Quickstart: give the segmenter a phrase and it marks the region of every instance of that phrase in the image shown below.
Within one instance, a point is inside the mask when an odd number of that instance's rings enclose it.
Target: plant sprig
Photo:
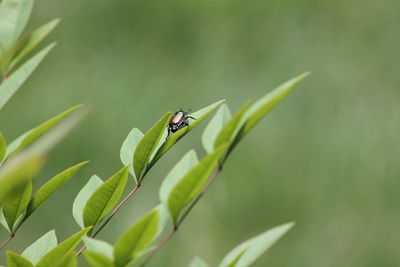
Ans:
[[[167,138],[167,127],[174,113],[168,112],[144,134],[136,127],[129,133],[121,148],[120,156],[123,167],[109,178],[104,181],[96,175],[92,176],[76,197],[73,206],[73,216],[81,230],[57,245],[55,230],[48,232],[25,250],[21,255],[7,250],[7,264],[12,267],[29,266],[76,266],[76,248],[83,239],[85,245],[80,250],[77,255],[87,249],[84,253],[86,259],[92,266],[121,267],[133,264],[146,266],[178,231],[189,214],[221,173],[228,158],[238,144],[287,94],[310,74],[304,73],[284,83],[252,104],[246,102],[236,113],[231,114],[229,107],[221,100],[189,115],[196,119]],[[53,177],[33,194],[32,187],[33,180],[43,166],[46,153],[82,118],[81,104],[67,110],[21,135],[9,144],[0,132],[0,201],[1,211],[0,222],[9,232],[8,238],[0,245],[0,249],[13,239],[17,231],[38,208],[82,167],[89,162],[84,161],[65,170]],[[50,44],[31,57],[27,58],[31,53],[59,23],[59,18],[48,22],[30,33],[23,33],[32,10],[34,0],[2,0],[0,4],[0,70],[2,79],[0,85],[0,111],[53,48],[55,43]],[[94,239],[139,189],[150,170],[177,142],[215,111],[214,116],[205,129],[202,136],[202,142],[207,155],[199,159],[195,151],[191,150],[173,167],[162,183],[159,194],[160,204],[140,218],[121,235],[113,246],[103,241]],[[269,230],[239,245],[226,255],[218,267],[249,266],[292,227],[294,223],[288,223]],[[129,175],[134,178],[135,183],[128,194],[121,200]],[[199,258],[195,258],[189,266],[205,267],[209,265]]]
[[[246,104],[236,113],[232,116],[226,116],[228,108],[225,103],[221,106],[203,133],[203,145],[209,154],[199,161],[195,152],[191,150],[178,162],[165,178],[160,188],[160,195],[161,205],[164,209],[161,218],[167,214],[172,225],[170,229],[158,242],[155,235],[149,236],[146,243],[142,244],[140,252],[136,246],[130,253],[124,252],[125,257],[123,261],[118,259],[122,245],[114,245],[114,257],[108,257],[109,261],[119,266],[125,266],[134,263],[144,266],[150,262],[158,252],[176,233],[193,208],[204,195],[223,170],[224,164],[231,153],[238,143],[277,103],[309,74],[305,73],[285,83],[252,105]],[[147,228],[140,222],[144,220],[154,211],[150,211],[119,238],[123,240],[129,236],[128,232],[141,232],[142,237],[146,236]],[[267,238],[270,245],[274,242],[293,225],[282,227],[286,230],[278,234],[268,234],[274,236]],[[97,257],[97,261],[106,255],[98,256],[98,252],[88,251],[84,255],[90,261]],[[270,246],[265,246],[263,242],[256,242],[256,251],[264,251]],[[157,224],[152,233],[165,231],[166,224]],[[245,250],[234,261],[248,261]],[[126,140],[123,144],[139,142]],[[118,240],[116,244],[121,244],[125,242]],[[275,233],[281,230],[270,230]],[[244,260],[239,260],[242,255]],[[263,246],[265,249],[258,248]],[[125,256],[129,254],[130,258]]]
[[[97,223],[93,224],[94,227],[99,226],[93,233],[90,234],[90,237],[96,237],[110,221],[121,208],[137,191],[141,186],[141,184],[148,172],[158,160],[182,138],[220,106],[226,100],[221,100],[191,114],[196,117],[196,121],[188,126],[178,131],[170,138],[166,139],[166,127],[171,117],[171,113],[167,113],[154,125],[150,129],[146,134],[142,134],[139,129],[133,128],[123,143],[120,154],[121,160],[135,181],[135,185],[127,195],[120,202],[109,215],[101,225]],[[87,203],[80,204],[81,210],[74,208],[74,216],[79,225],[80,219],[80,215],[87,206]],[[98,203],[93,196],[95,194],[102,195],[102,193],[97,191],[104,190],[99,187],[88,200],[92,199],[93,203]],[[79,194],[88,194],[89,187],[84,187]],[[78,256],[85,250],[85,245],[77,253]],[[98,205],[98,209],[104,210],[105,206]],[[132,168],[131,165],[135,166],[137,161],[140,167]],[[112,206],[117,204],[115,202]]]
[[[68,169],[52,178],[32,196],[32,180],[39,172],[43,165],[46,153],[72,129],[82,117],[83,113],[77,110],[83,106],[79,105],[71,108],[23,134],[10,143],[6,142],[4,137],[0,132],[0,189],[1,223],[9,232],[8,238],[1,244],[0,248],[4,247],[10,240],[14,238],[17,231],[32,213],[40,206],[78,170],[88,162],[83,162]],[[0,111],[28,78],[56,44],[51,43],[31,57],[27,58],[57,26],[59,19],[52,20],[29,33],[23,33],[30,16],[33,6],[33,0],[2,0],[0,4],[0,71],[2,79],[0,83]],[[12,258],[16,259],[15,255],[10,254]]]

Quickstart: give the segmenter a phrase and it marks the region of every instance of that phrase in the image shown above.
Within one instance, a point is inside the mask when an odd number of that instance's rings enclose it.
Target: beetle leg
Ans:
[[[186,117],[194,120],[195,120],[197,119],[191,116],[188,116]]]

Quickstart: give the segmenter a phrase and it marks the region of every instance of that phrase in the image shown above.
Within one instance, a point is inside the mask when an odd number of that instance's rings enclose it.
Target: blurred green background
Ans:
[[[400,100],[399,50],[400,44],[400,2],[393,0],[372,1],[264,0],[242,1],[234,0],[171,1],[152,0],[120,1],[90,0],[50,1],[37,1],[29,28],[33,28],[55,17],[62,17],[62,22],[50,38],[60,42],[0,115],[0,125],[8,141],[52,116],[78,103],[86,103],[92,111],[78,128],[52,152],[45,169],[35,182],[37,187],[58,172],[81,161],[91,159],[90,163],[25,223],[7,248],[19,252],[50,229],[56,229],[60,241],[79,230],[71,215],[73,199],[92,174],[107,178],[121,167],[119,149],[128,132],[135,126],[145,131],[168,110],[189,109],[196,110],[225,97],[232,110],[236,110],[245,100],[256,100],[284,81],[309,69],[313,74],[280,105],[239,145],[211,190],[194,210],[179,232],[154,260],[150,266],[187,266],[193,256],[198,255],[215,266],[226,253],[240,242],[269,228],[290,221],[296,221],[297,225],[253,266],[293,266],[316,267],[339,266],[400,266],[400,166],[399,162]],[[193,146],[203,156],[200,139],[204,123],[165,156],[149,174],[142,189],[107,227],[99,237],[112,242],[141,215],[158,203],[158,188],[163,178],[176,161]]]

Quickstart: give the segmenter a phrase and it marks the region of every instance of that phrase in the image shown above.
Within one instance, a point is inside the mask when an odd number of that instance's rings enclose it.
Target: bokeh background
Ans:
[[[37,1],[29,28],[33,28],[55,17],[62,17],[62,22],[49,39],[58,40],[58,45],[3,111],[0,115],[0,125],[8,141],[52,116],[78,103],[86,103],[92,111],[78,128],[52,152],[45,169],[35,182],[37,187],[58,172],[81,161],[91,159],[91,164],[85,167],[24,224],[8,249],[19,252],[50,229],[56,229],[60,241],[79,230],[71,215],[72,200],[93,173],[105,179],[120,168],[119,149],[128,132],[135,126],[145,131],[167,111],[182,108],[196,110],[225,97],[233,112],[246,100],[256,100],[284,81],[309,69],[314,73],[281,104],[238,146],[211,190],[194,210],[179,232],[154,260],[150,266],[178,267],[188,265],[194,255],[198,255],[214,266],[237,244],[271,227],[290,221],[296,221],[297,225],[253,266],[308,267],[351,266],[400,266],[400,166],[399,162],[400,100],[399,50],[400,2],[395,0],[372,1],[264,0],[241,1],[235,0],[151,0],[117,1],[91,0]],[[141,191],[122,210],[99,237],[112,242],[141,215],[158,203],[158,189],[167,172],[185,152],[194,147],[203,156],[200,139],[205,122],[169,152],[149,174]]]

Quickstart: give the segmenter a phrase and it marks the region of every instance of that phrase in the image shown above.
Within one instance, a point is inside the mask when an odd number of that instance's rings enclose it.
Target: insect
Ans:
[[[168,127],[168,132],[167,139],[170,135],[170,134],[175,132],[189,125],[189,119],[197,120],[193,117],[188,115],[188,112],[182,110],[182,108],[174,114],[169,122]]]

